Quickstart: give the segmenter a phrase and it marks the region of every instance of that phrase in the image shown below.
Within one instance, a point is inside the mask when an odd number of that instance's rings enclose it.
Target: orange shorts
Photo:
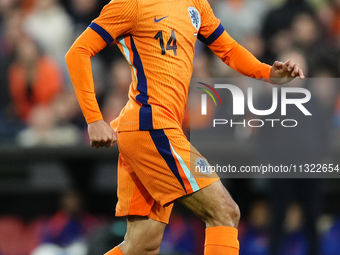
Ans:
[[[208,164],[206,160],[190,143],[180,129],[165,129],[161,130],[120,132],[117,137],[119,150],[120,152],[118,166],[118,202],[116,208],[116,216],[136,215],[148,217],[161,222],[168,223],[174,201],[179,198],[197,191],[219,180],[218,176],[213,174],[208,175],[195,170],[197,165]]]

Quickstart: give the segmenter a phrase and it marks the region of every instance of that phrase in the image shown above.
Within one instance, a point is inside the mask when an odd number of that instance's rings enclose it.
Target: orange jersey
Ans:
[[[269,78],[269,66],[261,63],[247,51],[233,40],[225,31],[206,0],[172,0],[168,1],[150,0],[113,0],[104,7],[99,17],[94,20],[80,38],[75,42],[67,56],[67,61],[71,77],[82,109],[88,123],[102,119],[100,111],[96,102],[93,87],[92,75],[87,58],[91,57],[105,46],[115,41],[128,62],[130,66],[133,79],[129,93],[129,100],[121,112],[119,117],[110,123],[116,131],[148,130],[168,128],[180,128],[185,110],[193,67],[194,48],[197,38],[204,42],[226,63],[236,70],[251,77],[260,78]],[[103,39],[99,40],[94,31]]]

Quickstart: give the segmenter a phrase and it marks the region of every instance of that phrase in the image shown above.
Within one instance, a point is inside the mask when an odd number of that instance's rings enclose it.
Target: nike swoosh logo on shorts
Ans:
[[[159,19],[156,19],[156,17],[154,18],[154,22],[157,23],[164,19],[168,17],[169,16],[166,16]]]

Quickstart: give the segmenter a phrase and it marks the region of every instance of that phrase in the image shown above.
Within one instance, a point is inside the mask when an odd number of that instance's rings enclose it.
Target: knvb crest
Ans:
[[[189,7],[188,10],[189,14],[192,24],[197,30],[198,31],[201,25],[201,18],[199,13],[197,9],[193,7]]]

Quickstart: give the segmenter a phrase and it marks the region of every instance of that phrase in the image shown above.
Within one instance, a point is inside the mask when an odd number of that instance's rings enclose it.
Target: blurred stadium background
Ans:
[[[64,56],[71,44],[99,13],[108,0],[0,0],[0,255],[100,255],[120,242],[125,232],[125,221],[115,217],[117,148],[93,150],[88,144],[87,127],[75,97],[64,60]],[[276,255],[270,245],[279,247],[280,255],[307,255],[312,254],[333,255],[340,254],[340,183],[339,179],[305,180],[236,179],[223,181],[239,205],[243,214],[240,227],[241,255]],[[262,61],[271,64],[277,59],[283,60],[289,57],[302,65],[308,77],[335,78],[340,77],[340,0],[209,0],[216,14],[229,34]],[[128,87],[131,81],[129,68],[116,46],[111,45],[92,59],[92,63],[97,96],[104,118],[108,122],[117,116],[127,100]],[[161,254],[184,255],[203,254],[204,225],[181,205],[177,205],[164,236]],[[318,86],[312,88],[322,112],[319,121],[326,123],[319,139],[323,153],[321,161],[339,163],[340,151],[340,87],[328,83],[326,87]],[[260,132],[253,132],[243,135],[234,129],[229,138],[230,145],[224,156],[236,165],[255,162]],[[198,41],[196,48],[193,77],[199,78],[220,77],[239,77],[236,73],[226,66]],[[280,187],[297,189],[279,194],[274,191]],[[200,129],[205,124],[192,122],[194,129]],[[189,121],[186,119],[184,128],[188,132]],[[300,201],[296,194],[302,195]]]

